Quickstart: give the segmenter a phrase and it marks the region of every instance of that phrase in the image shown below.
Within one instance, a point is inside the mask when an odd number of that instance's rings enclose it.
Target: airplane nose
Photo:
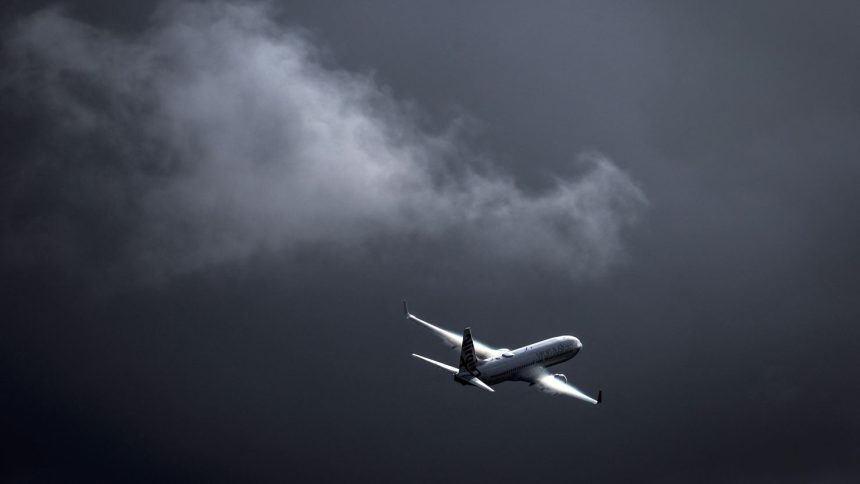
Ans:
[[[578,338],[574,337],[572,337],[572,340],[574,344],[577,349],[581,349],[582,348],[582,344],[580,340]]]

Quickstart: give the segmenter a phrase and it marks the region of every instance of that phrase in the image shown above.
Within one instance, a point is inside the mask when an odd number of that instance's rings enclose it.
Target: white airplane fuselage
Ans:
[[[503,350],[501,354],[488,359],[479,361],[477,367],[479,374],[475,375],[488,385],[494,385],[506,381],[515,381],[524,380],[520,375],[527,374],[531,367],[548,367],[562,363],[574,357],[581,349],[582,345],[578,338],[571,336],[561,336],[551,338],[510,351]]]

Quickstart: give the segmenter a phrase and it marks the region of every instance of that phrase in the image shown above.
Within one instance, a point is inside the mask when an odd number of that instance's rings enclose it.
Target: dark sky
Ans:
[[[860,478],[860,102],[860,4],[853,2],[384,2],[217,4],[4,1],[0,136],[0,258],[3,334],[0,338],[0,482],[281,482],[290,481],[529,482],[578,479],[587,482],[857,482]],[[556,368],[587,393],[605,392],[602,406],[541,394],[521,383],[504,383],[492,394],[461,386],[409,354],[416,352],[451,363],[457,356],[400,315],[402,297],[418,316],[457,332],[469,324],[477,338],[493,346],[515,347],[560,334],[575,334],[585,344],[578,357]]]

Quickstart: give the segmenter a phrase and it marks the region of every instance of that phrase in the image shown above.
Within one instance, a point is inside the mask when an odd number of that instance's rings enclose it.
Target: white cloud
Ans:
[[[407,235],[444,243],[450,236],[466,243],[460,248],[503,260],[521,260],[562,267],[576,277],[603,274],[622,255],[622,230],[635,220],[647,203],[644,195],[628,175],[599,153],[578,157],[584,171],[576,179],[560,179],[545,193],[526,194],[508,177],[495,171],[472,169],[456,136],[422,129],[408,110],[370,77],[322,66],[316,49],[301,35],[270,23],[265,7],[211,3],[173,6],[160,11],[149,31],[126,39],[84,25],[55,10],[41,12],[20,25],[8,44],[23,68],[17,78],[54,113],[60,130],[73,138],[102,140],[134,203],[136,219],[132,249],[146,264],[190,271],[207,264],[242,259],[261,249],[288,250],[309,245],[340,247],[366,244],[393,235]]]

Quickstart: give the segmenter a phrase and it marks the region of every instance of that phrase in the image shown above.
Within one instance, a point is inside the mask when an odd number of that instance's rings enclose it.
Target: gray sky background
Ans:
[[[589,481],[726,482],[855,482],[860,476],[860,328],[860,190],[860,63],[860,10],[853,2],[487,2],[427,4],[396,2],[216,4],[12,1],[3,7],[1,244],[5,335],[0,341],[2,479],[13,481],[281,481],[299,478],[499,481],[579,478]],[[417,351],[448,362],[457,356],[399,317],[404,296],[418,315],[455,331],[470,324],[476,337],[491,345],[514,347],[557,334],[576,334],[585,344],[580,355],[557,369],[587,393],[604,390],[605,404],[595,408],[509,382],[490,395],[462,387],[408,355]]]

